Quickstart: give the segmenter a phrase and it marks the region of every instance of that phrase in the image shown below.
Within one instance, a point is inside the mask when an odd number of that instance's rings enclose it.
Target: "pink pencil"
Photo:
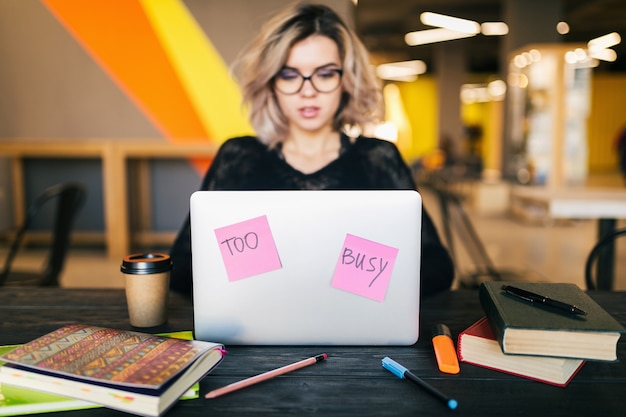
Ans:
[[[204,396],[208,399],[214,398],[246,387],[272,378],[313,364],[321,361],[327,359],[327,354],[323,353],[307,359],[266,372],[225,386],[221,388],[211,391]]]

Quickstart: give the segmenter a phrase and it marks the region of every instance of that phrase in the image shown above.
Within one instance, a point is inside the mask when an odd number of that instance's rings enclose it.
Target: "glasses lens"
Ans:
[[[333,69],[319,69],[313,74],[312,78],[312,82],[315,89],[320,92],[330,92],[336,89],[339,85],[341,77],[339,70]]]
[[[275,78],[275,87],[280,91],[286,94],[293,94],[297,93],[300,89],[303,83],[303,79],[302,75],[298,71],[288,69],[284,69],[279,72]]]
[[[319,69],[310,76],[306,77],[302,76],[297,70],[289,69],[282,69],[276,76],[274,80],[276,89],[285,94],[295,94],[299,92],[304,84],[305,80],[309,80],[312,84],[314,89],[319,92],[324,93],[333,91],[339,86],[341,79],[341,70],[337,69]]]

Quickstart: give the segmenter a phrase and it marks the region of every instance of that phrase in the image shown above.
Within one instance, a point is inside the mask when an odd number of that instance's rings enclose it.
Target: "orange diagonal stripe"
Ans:
[[[200,140],[205,141],[212,136],[202,124],[175,72],[140,4],[134,0],[113,0],[91,1],[59,0],[41,0],[47,7],[118,85],[142,110],[155,126],[169,139],[187,138],[191,141]]]

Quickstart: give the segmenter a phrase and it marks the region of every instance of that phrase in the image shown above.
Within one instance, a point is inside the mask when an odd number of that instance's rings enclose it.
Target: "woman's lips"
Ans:
[[[299,113],[300,113],[302,117],[309,118],[310,118],[314,117],[318,115],[320,111],[319,107],[311,106],[306,106],[308,107],[303,107],[299,109]]]

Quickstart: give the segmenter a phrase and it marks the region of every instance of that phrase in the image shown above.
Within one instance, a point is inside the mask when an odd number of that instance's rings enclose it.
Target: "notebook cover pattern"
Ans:
[[[71,325],[59,329],[32,341],[4,355],[3,360],[31,368],[94,380],[156,389],[186,368],[197,356],[207,349],[206,345],[194,341],[174,339],[129,331],[117,330],[84,325]]]

